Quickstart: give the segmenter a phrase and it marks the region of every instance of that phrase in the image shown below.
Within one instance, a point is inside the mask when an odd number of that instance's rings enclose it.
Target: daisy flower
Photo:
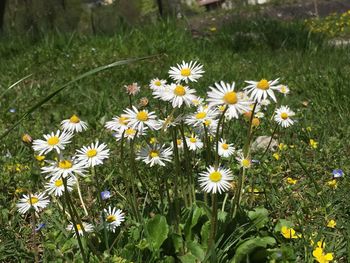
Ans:
[[[43,135],[43,136],[45,140],[38,139],[33,141],[33,150],[39,152],[38,156],[39,155],[44,155],[48,153],[53,150],[56,150],[59,154],[61,150],[65,149],[65,145],[69,143],[70,143],[70,139],[73,137],[73,133],[64,131],[62,133],[59,129],[56,133],[56,134],[53,132],[50,134]]]
[[[204,99],[198,96],[197,96],[191,101],[193,105],[197,107],[198,106],[202,105],[204,103]]]
[[[151,167],[155,165],[165,166],[165,162],[170,162],[171,160],[172,151],[171,148],[165,148],[165,145],[159,146],[161,145],[155,145],[149,146],[148,144],[145,148],[141,149],[142,150],[138,153],[137,160],[141,160],[145,163],[150,165],[150,167]]]
[[[285,95],[285,96],[290,93],[290,88],[289,90],[288,86],[284,85],[279,85],[278,87],[277,85],[277,90],[281,93]]]
[[[49,194],[54,194],[54,196],[62,196],[62,195],[65,190],[63,180],[62,178],[58,178],[54,180],[50,180],[50,182],[46,184],[45,189],[46,187],[46,192]],[[67,188],[69,192],[72,191],[73,188],[71,187],[75,184],[75,180],[71,177],[68,177],[67,182]]]
[[[62,121],[61,123],[61,127],[64,131],[73,132],[71,133],[78,132],[76,133],[81,132],[87,129],[87,123],[83,121],[82,122],[78,116],[74,114],[68,119]]]
[[[177,64],[177,67],[171,67],[171,68],[168,73],[172,79],[179,83],[181,81],[185,81],[186,84],[190,81],[197,82],[197,79],[201,78],[204,71],[202,70],[203,66],[195,61],[195,62],[191,61],[190,63],[187,63],[183,61],[181,65]]]
[[[98,141],[94,144],[93,142],[90,146],[84,146],[79,150],[77,150],[77,156],[76,154],[77,159],[89,167],[93,167],[97,165],[103,164],[103,160],[108,158],[109,156],[109,149],[107,149],[107,145],[103,143],[101,144],[100,145]]]
[[[204,106],[199,106],[194,114],[189,115],[186,120],[185,119],[186,124],[193,126],[191,127],[202,126],[206,124],[210,124],[210,122],[214,119],[215,119],[218,114],[218,113],[215,109]]]
[[[128,109],[124,110],[125,114],[125,115],[129,120],[129,124],[128,122],[129,127],[130,127],[139,131],[142,132],[147,129],[147,127],[153,130],[157,127],[158,122],[156,120],[156,116],[154,112],[148,112],[148,110],[140,110],[140,112],[137,108],[133,106],[132,109]]]
[[[181,148],[182,150],[184,146],[182,139],[177,139],[176,141],[177,147],[180,151]],[[172,148],[174,148],[174,144],[172,141],[171,146],[172,144]]]
[[[231,169],[220,168],[216,169],[212,166],[209,166],[205,172],[200,173],[199,181],[200,185],[205,192],[210,193],[217,193],[222,194],[220,193],[225,192],[229,189],[230,189],[231,185],[229,181],[233,180],[233,176],[231,171],[229,170]]]
[[[188,138],[187,136],[186,139],[186,143],[190,151],[197,151],[195,150],[203,148],[203,143],[196,135],[192,134],[192,136]]]
[[[149,86],[152,91],[156,91],[163,90],[165,87],[167,81],[162,79],[161,79],[156,78],[151,80]]]
[[[114,131],[123,131],[127,129],[128,127],[129,118],[127,116],[123,115],[119,116],[117,116],[112,118],[112,121],[110,121],[106,122],[105,127],[107,129]]]
[[[292,117],[296,114],[287,106],[281,106],[280,108],[276,109],[274,118],[277,123],[283,127],[286,128],[294,124],[294,121],[289,117]]]
[[[71,177],[75,178],[75,175],[84,176],[85,176],[86,163],[81,162],[75,158],[71,158],[73,159],[62,159],[57,162],[53,161],[47,161],[50,165],[41,168],[43,174],[47,174],[46,178],[48,177],[52,177],[51,180],[56,180],[62,177],[62,178]]]
[[[18,210],[21,214],[24,214],[29,211],[30,208],[34,208],[36,212],[38,212],[45,208],[49,203],[50,202],[45,192],[41,193],[37,193],[30,195],[23,195],[23,196],[19,201],[16,206],[17,206]]]
[[[80,224],[76,224],[76,227],[78,231],[79,236],[83,236],[84,235],[83,228],[86,233],[88,233],[93,232],[94,228],[94,226],[92,224],[84,222],[82,222],[82,227]],[[66,228],[66,230],[73,232],[74,232],[73,236],[76,237],[76,234],[75,229],[73,223],[70,223]]]
[[[172,85],[168,85],[167,89],[165,90],[161,96],[163,101],[168,101],[172,103],[172,107],[174,108],[178,107],[179,109],[184,103],[187,107],[192,105],[192,101],[196,99],[196,96],[194,95],[195,91],[194,89],[190,89],[188,86],[184,86],[179,84],[170,84]]]
[[[238,153],[238,157],[237,155],[236,160],[240,163],[240,167],[246,168],[246,169],[251,167],[251,160],[248,158],[244,157],[243,153],[241,151]]]
[[[278,79],[271,81],[267,81],[266,79],[262,79],[258,82],[254,81],[244,81],[249,84],[249,85],[244,88],[244,89],[249,91],[248,92],[253,100],[259,103],[264,99],[266,99],[269,95],[276,103],[277,101],[273,91],[275,89],[277,89]]]
[[[145,132],[139,132],[135,129],[129,127],[125,130],[121,131],[121,130],[115,134],[114,135],[114,136],[118,142],[119,141],[123,138],[125,138],[129,141],[135,139],[133,138],[138,137],[142,135],[145,135]]]
[[[208,97],[207,101],[209,102],[209,107],[221,106],[225,106],[225,110],[227,107],[226,116],[228,119],[237,118],[243,113],[249,111],[249,106],[251,103],[249,100],[245,99],[244,93],[238,93],[234,91],[235,87],[235,83],[233,81],[232,85],[226,83],[222,81],[219,83],[214,83],[215,87],[210,87],[210,91],[207,93]]]
[[[105,216],[105,220],[107,224],[108,230],[113,232],[114,233],[116,228],[120,226],[123,221],[125,220],[125,216],[123,212],[119,209],[115,208],[111,208],[109,205],[108,210],[104,209]]]
[[[231,156],[235,151],[235,147],[234,149],[233,144],[229,144],[223,139],[222,138],[219,142],[218,147],[218,155],[222,157],[227,158]]]

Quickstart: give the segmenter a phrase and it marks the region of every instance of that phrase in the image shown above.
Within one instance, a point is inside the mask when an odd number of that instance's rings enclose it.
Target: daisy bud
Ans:
[[[28,134],[23,134],[22,137],[22,141],[27,144],[31,144],[33,140],[31,136]]]
[[[260,125],[260,121],[259,118],[253,118],[252,121],[252,126],[254,127],[258,127]]]
[[[142,107],[146,107],[148,105],[149,101],[147,97],[142,97],[139,101],[139,106]]]

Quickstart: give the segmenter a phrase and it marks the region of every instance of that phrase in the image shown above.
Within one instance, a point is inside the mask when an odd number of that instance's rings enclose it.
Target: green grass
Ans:
[[[16,213],[15,204],[19,196],[14,192],[18,188],[26,188],[31,174],[38,178],[38,172],[17,172],[6,167],[18,163],[30,166],[33,161],[30,152],[21,141],[21,135],[26,132],[34,138],[41,138],[42,134],[50,132],[58,128],[60,121],[76,113],[91,126],[85,138],[78,138],[78,145],[86,144],[95,138],[109,143],[111,148],[116,147],[103,128],[104,122],[119,114],[128,103],[123,86],[136,81],[144,87],[155,77],[166,78],[168,69],[173,65],[182,61],[196,60],[203,64],[206,72],[201,80],[192,86],[199,94],[204,95],[208,87],[217,81],[235,81],[239,88],[245,87],[244,80],[277,79],[291,87],[291,95],[283,101],[297,111],[298,122],[290,132],[286,132],[283,142],[287,144],[295,144],[297,148],[288,150],[282,161],[275,161],[269,155],[271,166],[265,164],[249,177],[249,182],[268,189],[268,203],[261,196],[253,202],[268,208],[274,223],[280,218],[294,218],[295,224],[299,225],[304,236],[310,236],[311,232],[319,230],[318,235],[327,235],[327,247],[334,252],[340,262],[345,262],[349,250],[346,246],[350,207],[347,196],[349,179],[345,178],[337,191],[330,191],[325,184],[334,168],[342,168],[347,175],[349,168],[350,143],[348,139],[350,135],[349,117],[350,113],[350,48],[328,48],[319,36],[312,36],[298,23],[286,24],[265,20],[241,21],[239,25],[228,25],[214,33],[195,39],[186,31],[171,23],[160,23],[123,31],[113,36],[48,35],[39,39],[14,37],[0,41],[0,94],[11,84],[29,74],[33,74],[1,98],[1,133],[8,128],[33,105],[62,85],[79,75],[92,69],[122,59],[157,55],[151,59],[107,70],[73,84],[33,113],[5,138],[1,142],[2,155],[0,162],[3,170],[0,176],[0,204],[1,210],[0,225],[5,226],[0,232],[0,241],[5,240],[4,249],[0,249],[0,260],[17,262],[31,256],[24,241],[29,239],[29,231],[21,229],[27,223]],[[65,231],[60,232],[57,227],[52,233],[46,232],[44,240],[47,261],[54,262],[73,257],[71,245],[77,246],[76,241],[67,237]],[[336,218],[339,226],[334,232],[323,228],[325,215]],[[295,247],[295,254],[303,263],[312,258],[310,251],[304,262],[304,244],[299,242]],[[300,182],[296,191],[282,183],[287,176],[298,178]],[[117,254],[134,261],[141,259],[124,250],[118,250]],[[307,144],[310,137],[319,142],[318,150],[310,150]],[[53,224],[59,227],[61,218],[55,211],[51,211]],[[103,171],[107,174],[114,168],[114,156]],[[275,236],[285,247],[293,247],[293,242],[287,242],[280,236]],[[263,125],[256,135],[267,135],[271,132]],[[63,256],[55,250],[56,246],[68,253]],[[150,93],[144,88],[140,95],[150,97]],[[136,227],[131,229],[129,235],[138,231]],[[312,132],[305,132],[306,127],[312,127]],[[150,260],[150,256],[145,254],[143,260]],[[305,171],[298,162],[307,166]],[[322,190],[315,189],[313,182]],[[237,139],[237,145],[243,144]]]

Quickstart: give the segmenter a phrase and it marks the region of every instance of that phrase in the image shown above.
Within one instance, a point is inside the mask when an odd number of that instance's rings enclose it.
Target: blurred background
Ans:
[[[350,7],[350,0],[215,0],[0,0],[0,27],[2,35],[21,34],[36,36],[50,32],[76,32],[82,34],[113,34],[124,27],[141,25],[154,22],[160,18],[175,18],[179,20],[186,20],[186,26],[192,30],[194,34],[208,26],[216,26],[238,17],[249,18],[252,14],[264,17],[285,20],[310,20],[308,24],[313,30],[323,31],[327,34],[344,35],[350,24],[350,15],[346,15]],[[319,17],[328,19],[326,25],[317,22]]]

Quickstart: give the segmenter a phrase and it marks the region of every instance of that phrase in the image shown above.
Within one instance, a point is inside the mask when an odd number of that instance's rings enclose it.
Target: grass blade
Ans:
[[[151,56],[149,56],[137,58],[128,59],[117,61],[107,65],[101,66],[84,73],[80,75],[74,79],[68,82],[53,92],[33,106],[19,118],[20,119],[3,133],[0,136],[0,141],[4,138],[15,128],[30,114],[47,102],[52,99],[52,98],[72,84],[78,81],[91,75],[95,74],[104,70],[118,66],[129,64],[134,62],[143,60],[151,58],[157,56],[155,55]],[[12,86],[16,84],[17,82],[16,83],[12,85]]]
[[[24,80],[28,78],[34,74],[30,74],[22,78],[8,87],[4,92],[0,94],[0,98],[1,98],[10,90]]]

